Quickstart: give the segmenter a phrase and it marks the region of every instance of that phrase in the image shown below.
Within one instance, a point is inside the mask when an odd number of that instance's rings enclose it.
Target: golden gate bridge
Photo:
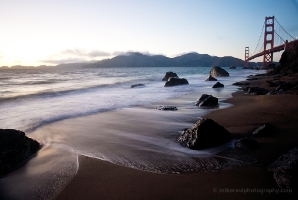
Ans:
[[[258,43],[254,51],[252,56],[249,55],[249,47],[245,47],[245,54],[244,67],[248,67],[248,61],[249,61],[255,58],[263,56],[263,67],[266,67],[273,63],[273,53],[285,50],[290,46],[297,42],[298,44],[298,40],[296,39],[285,30],[280,24],[274,16],[270,16],[272,17],[265,17],[265,21],[262,30],[261,34],[259,38]],[[263,34],[264,32],[264,39],[261,47],[257,53],[257,50],[260,44],[260,40]]]

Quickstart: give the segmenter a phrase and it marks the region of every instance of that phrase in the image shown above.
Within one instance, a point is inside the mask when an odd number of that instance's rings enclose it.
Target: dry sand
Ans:
[[[179,175],[173,175],[153,173],[115,165],[108,162],[82,156],[79,157],[79,169],[77,174],[57,198],[62,200],[69,199],[226,199],[297,199],[297,182],[294,183],[293,192],[289,192],[276,194],[279,188],[273,178],[272,173],[267,171],[266,167],[280,156],[286,153],[291,149],[298,146],[298,117],[297,113],[298,109],[298,95],[283,94],[281,95],[269,95],[255,96],[247,95],[243,92],[237,92],[225,102],[233,104],[234,106],[224,109],[217,110],[206,115],[205,118],[211,118],[231,132],[233,138],[252,137],[251,132],[256,128],[265,123],[270,123],[274,128],[270,134],[265,137],[255,138],[261,145],[251,153],[258,159],[259,163],[257,166],[244,166],[238,167],[228,170],[213,172],[202,172],[193,174]],[[261,83],[269,77],[265,77],[260,80],[252,81],[257,84]],[[233,189],[238,189],[238,191],[233,191]]]

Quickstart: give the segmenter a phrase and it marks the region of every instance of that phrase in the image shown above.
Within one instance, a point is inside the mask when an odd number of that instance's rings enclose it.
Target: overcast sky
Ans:
[[[173,57],[184,53],[195,52],[217,56],[231,56],[243,59],[245,46],[249,46],[252,54],[257,45],[266,16],[275,16],[281,25],[294,37],[298,37],[298,0],[157,0],[50,0],[3,0],[0,4],[0,66],[56,64],[63,63],[95,60],[99,60],[121,54],[131,50],[151,54],[162,54],[169,57]],[[275,55],[274,60],[279,61],[279,56]]]

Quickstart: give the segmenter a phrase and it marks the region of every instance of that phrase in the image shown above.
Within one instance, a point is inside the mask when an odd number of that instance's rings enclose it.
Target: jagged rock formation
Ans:
[[[298,148],[293,148],[295,149],[290,150],[288,154],[285,154],[280,157],[268,167],[268,171],[269,171],[273,172],[273,176],[277,184],[280,188],[291,188],[291,183],[292,185],[293,178],[297,178],[298,162]]]
[[[219,82],[218,82],[215,84],[214,84],[212,88],[221,88],[225,86],[221,83]]]
[[[164,87],[174,86],[181,85],[189,84],[187,80],[184,78],[180,78],[170,77],[166,83],[165,83]]]
[[[216,146],[221,145],[231,140],[231,136],[229,132],[222,126],[221,126],[215,122],[211,119],[206,118],[202,118],[196,122],[193,126],[183,131],[183,132],[179,138],[178,137],[178,142],[179,142],[184,146],[192,149],[196,149],[201,150],[207,148]]]
[[[173,72],[169,71],[168,73],[167,71],[163,79],[161,80],[164,81],[169,81],[167,80],[171,77],[179,78],[177,74]]]
[[[196,103],[197,106],[202,107],[206,106],[209,107],[217,107],[219,105],[218,102],[218,98],[211,96],[213,95],[204,94],[202,95],[201,96]]]
[[[19,167],[39,150],[41,146],[38,142],[30,138],[26,137],[24,132],[18,130],[10,129],[0,129],[0,177],[4,176],[13,171]]]
[[[225,77],[229,76],[229,73],[225,70],[220,67],[216,66],[212,68],[210,72],[210,75],[213,77]]]
[[[210,75],[204,80],[207,81],[216,81],[218,80]]]

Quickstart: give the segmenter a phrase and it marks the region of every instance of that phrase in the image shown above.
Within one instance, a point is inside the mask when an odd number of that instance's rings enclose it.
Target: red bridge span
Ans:
[[[273,63],[273,53],[282,51],[287,49],[287,48],[295,43],[298,43],[298,40],[296,39],[287,32],[280,24],[274,16],[270,17],[265,17],[265,21],[262,30],[257,46],[252,56],[249,56],[249,47],[245,47],[245,52],[244,67],[248,67],[248,61],[255,59],[255,58],[263,56],[263,67],[266,67]],[[256,51],[260,43],[261,36],[263,35],[263,31],[264,33],[264,39],[261,47],[258,53],[256,53]],[[277,26],[275,26],[275,21],[276,23]]]

